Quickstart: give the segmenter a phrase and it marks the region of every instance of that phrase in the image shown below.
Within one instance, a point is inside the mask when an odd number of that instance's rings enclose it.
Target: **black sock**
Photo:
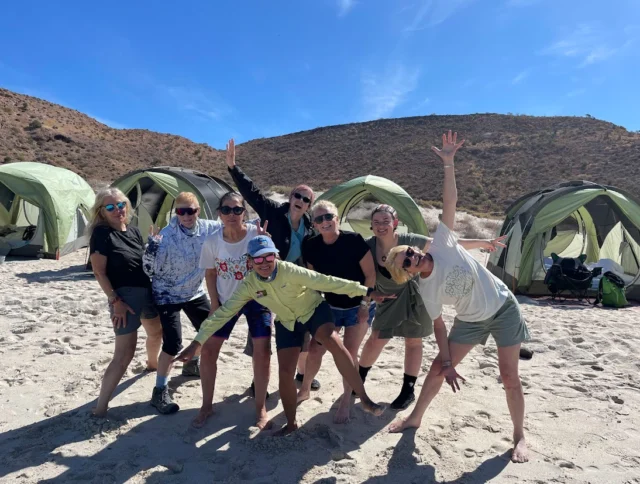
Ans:
[[[298,371],[295,378],[298,381],[302,382],[304,378],[304,374],[299,373]]]
[[[414,391],[415,384],[417,380],[417,376],[412,376],[405,373],[404,376],[403,382],[403,386],[401,392],[409,392],[409,393]]]
[[[367,367],[359,366],[359,372],[362,382],[364,383],[368,374],[369,370],[370,372],[371,367]]]
[[[396,409],[403,409],[407,407],[415,398],[414,393],[414,387],[418,377],[404,374],[403,385],[400,393],[396,399],[391,403],[391,408]]]

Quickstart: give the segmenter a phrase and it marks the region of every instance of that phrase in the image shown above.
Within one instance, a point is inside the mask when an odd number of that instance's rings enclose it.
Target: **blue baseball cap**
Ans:
[[[279,253],[270,237],[262,235],[258,235],[260,236],[256,236],[249,241],[248,248],[248,254],[252,257],[257,257],[265,254],[274,253]]]

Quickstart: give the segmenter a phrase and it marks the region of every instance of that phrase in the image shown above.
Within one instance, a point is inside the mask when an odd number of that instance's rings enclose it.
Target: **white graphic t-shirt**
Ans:
[[[220,230],[206,239],[202,248],[199,266],[203,269],[217,269],[217,289],[221,305],[223,304],[230,298],[247,274],[248,270],[248,259],[247,254],[249,241],[257,235],[257,227],[252,224],[247,224],[247,234],[241,241],[234,243],[229,243],[223,240],[223,230]]]
[[[456,236],[444,223],[440,222],[428,252],[434,258],[434,271],[426,278],[418,278],[419,289],[430,317],[434,319],[441,315],[443,305],[451,305],[455,307],[457,319],[468,322],[476,322],[485,320],[495,315],[505,302],[510,293],[506,285],[492,274],[459,244]]]

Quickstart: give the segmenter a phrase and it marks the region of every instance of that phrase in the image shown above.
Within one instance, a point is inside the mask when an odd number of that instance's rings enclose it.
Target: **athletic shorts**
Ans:
[[[156,317],[158,313],[154,304],[151,289],[142,287],[127,287],[115,289],[116,294],[136,313],[134,315],[127,311],[126,318],[126,327],[113,328],[116,335],[123,335],[132,333],[138,330],[141,325],[141,319],[152,319]],[[109,305],[110,316],[113,316],[113,306]]]
[[[206,296],[203,295],[195,299],[181,303],[158,305],[163,334],[163,340],[162,351],[171,356],[177,355],[182,348],[182,328],[180,314],[183,310],[196,331],[198,331],[202,323],[209,315],[211,308],[210,304]]]
[[[357,325],[359,321],[357,317],[360,306],[347,309],[337,308],[330,305],[334,318],[334,323],[337,328],[345,328]],[[375,315],[375,301],[369,305],[369,313],[368,324],[370,327]]]
[[[265,307],[252,300],[247,303],[240,311],[221,328],[213,334],[213,337],[228,339],[236,323],[242,314],[245,316],[248,324],[249,332],[251,338],[271,338],[271,312]]]
[[[276,349],[279,350],[290,348],[302,348],[305,341],[305,336],[308,332],[313,337],[319,328],[325,324],[333,323],[333,314],[329,305],[324,300],[315,310],[312,316],[306,323],[296,321],[292,331],[286,328],[283,324],[276,320],[275,324],[276,340]]]
[[[461,344],[486,344],[489,335],[492,335],[498,347],[506,347],[519,344],[530,339],[529,332],[525,321],[522,315],[519,304],[512,293],[495,315],[483,321],[475,322],[466,322],[455,318],[454,323],[449,336],[449,340]]]

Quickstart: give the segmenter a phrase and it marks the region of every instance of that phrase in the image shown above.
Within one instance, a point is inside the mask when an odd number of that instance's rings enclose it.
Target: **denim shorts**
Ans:
[[[296,347],[301,349],[305,341],[305,334],[310,333],[312,337],[320,327],[328,323],[333,323],[333,315],[329,304],[323,301],[315,310],[310,319],[305,323],[296,321],[293,331],[288,329],[278,321],[275,322],[276,340],[276,348],[279,350]]]
[[[358,321],[357,317],[360,306],[347,309],[338,308],[331,306],[331,311],[332,311],[336,328],[345,328],[357,325]],[[368,324],[370,327],[375,315],[375,302],[372,302],[369,307],[369,313]]]
[[[249,332],[252,338],[269,338],[271,335],[271,313],[267,308],[252,300],[245,304],[243,308],[219,330],[213,334],[213,337],[228,339],[236,323],[241,315],[245,316],[248,324]]]
[[[134,311],[134,315],[127,311],[126,316],[126,327],[113,328],[116,335],[123,335],[135,332],[141,327],[141,319],[152,319],[158,316],[158,312],[154,304],[152,293],[150,288],[140,287],[121,287],[115,290],[116,294]],[[109,305],[110,316],[113,316],[113,306]]]

